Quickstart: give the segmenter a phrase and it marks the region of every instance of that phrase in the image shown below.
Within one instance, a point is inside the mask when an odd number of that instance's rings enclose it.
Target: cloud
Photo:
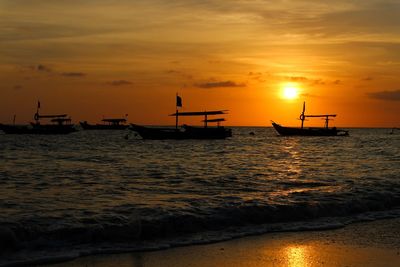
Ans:
[[[128,85],[132,84],[132,82],[125,80],[113,80],[115,81],[107,82],[107,84],[114,86],[121,86]]]
[[[60,73],[60,75],[67,77],[82,77],[86,76],[86,73],[78,72],[63,72],[65,73]]]
[[[321,38],[342,36],[347,36],[355,40],[361,38],[365,38],[366,34],[377,34],[381,36],[389,36],[398,33],[398,26],[400,19],[398,15],[399,3],[395,1],[385,0],[380,1],[356,1],[352,3],[344,1],[335,1],[335,7],[327,3],[323,6],[319,3],[313,3],[309,1],[303,1],[303,8],[308,8],[307,15],[295,11],[293,12],[285,11],[286,19],[280,26],[284,29],[290,28],[294,32],[313,36]],[[270,18],[269,13],[264,17],[266,21]],[[265,12],[265,10],[260,10],[260,12]]]
[[[266,82],[266,76],[270,76],[270,74],[266,72],[267,73],[258,72],[254,72],[250,71],[248,74],[248,78],[257,82],[262,83]]]
[[[370,76],[366,76],[368,77],[362,78],[362,81],[372,81],[373,79],[374,78]]]
[[[54,75],[58,75],[66,77],[73,77],[71,78],[78,77],[83,77],[87,75],[86,73],[74,71],[60,72],[59,72],[52,67],[47,66],[49,65],[40,64],[36,64],[38,65],[22,66],[23,71],[27,70],[31,72],[46,74],[54,76]]]
[[[288,80],[295,82],[305,82],[309,80],[308,78],[300,76],[294,76],[290,77],[287,77]]]
[[[325,85],[326,83],[327,82],[321,79],[312,79],[302,76],[282,76],[283,80],[293,82],[302,83],[306,83],[312,86],[319,85]]]
[[[302,83],[306,83],[312,86],[323,85],[330,84],[334,85],[338,85],[342,84],[342,81],[338,79],[330,81],[329,80],[315,79],[311,79],[306,77],[300,76],[283,76],[283,79],[286,81]]]
[[[395,90],[391,91],[383,91],[368,93],[366,94],[371,98],[387,101],[400,101],[400,90]]]
[[[19,90],[23,88],[21,85],[16,85],[14,86],[13,87],[14,90]]]
[[[243,87],[247,86],[243,83],[238,83],[231,81],[228,80],[229,81],[206,82],[204,83],[199,83],[195,84],[196,87],[208,89],[210,88],[214,88],[231,87]]]
[[[325,85],[326,83],[326,82],[320,79],[315,79],[317,80],[312,80],[311,84],[312,86],[317,85]]]
[[[300,95],[303,97],[307,97],[316,98],[320,97],[320,96],[307,93],[304,93]]]
[[[166,74],[170,75],[174,75],[179,76],[186,79],[192,80],[193,78],[194,77],[190,74],[188,74],[184,72],[178,70],[170,69],[172,70],[168,70],[167,69]]]
[[[181,72],[176,70],[172,70],[171,68],[171,70],[167,70],[166,73],[169,74],[181,74]]]
[[[38,64],[36,65],[32,65],[27,67],[28,69],[38,72],[46,73],[50,73],[54,71],[48,66],[42,64]]]

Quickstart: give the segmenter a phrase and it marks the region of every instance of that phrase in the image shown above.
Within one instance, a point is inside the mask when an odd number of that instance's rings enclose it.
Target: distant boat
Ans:
[[[136,132],[144,139],[153,139],[157,140],[168,139],[224,139],[232,136],[232,130],[219,125],[221,122],[226,120],[224,118],[208,119],[208,116],[215,115],[221,115],[226,114],[224,110],[211,111],[191,112],[179,112],[177,108],[182,106],[181,102],[181,98],[177,95],[177,106],[176,113],[169,115],[171,116],[175,116],[176,120],[176,124],[175,128],[153,127],[147,127],[134,124],[131,124],[130,129]],[[184,125],[182,128],[178,128],[178,121],[180,116],[204,116],[204,127],[197,127]],[[217,123],[217,126],[209,127],[208,123]]]
[[[394,127],[394,129],[393,127],[389,133],[390,134],[395,134],[397,130],[399,132],[400,132],[400,128]]]
[[[312,115],[305,115],[305,101],[303,104],[303,110],[300,116],[301,124],[301,128],[293,127],[285,127],[278,124],[272,121],[272,125],[279,134],[283,136],[347,136],[349,135],[348,131],[344,130],[338,129],[334,127],[329,128],[328,124],[331,117],[336,117],[336,114]],[[325,118],[325,127],[316,127],[304,128],[304,120],[307,118]]]
[[[103,124],[97,124],[93,125],[88,123],[87,121],[81,122],[80,123],[81,127],[85,130],[123,130],[129,127],[129,126],[125,124],[127,122],[126,118],[107,118],[102,120]]]
[[[77,131],[71,123],[71,118],[66,115],[68,114],[54,115],[40,115],[39,112],[40,106],[40,102],[38,102],[37,111],[34,116],[35,122],[31,122],[30,125],[15,125],[15,123],[11,125],[0,124],[0,130],[7,134],[66,134]],[[40,119],[50,119],[51,124],[42,124]]]

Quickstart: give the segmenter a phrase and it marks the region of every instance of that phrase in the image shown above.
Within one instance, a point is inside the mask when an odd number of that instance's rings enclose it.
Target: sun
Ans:
[[[295,99],[297,98],[299,94],[299,90],[297,86],[294,84],[285,84],[282,88],[282,98],[290,100]]]

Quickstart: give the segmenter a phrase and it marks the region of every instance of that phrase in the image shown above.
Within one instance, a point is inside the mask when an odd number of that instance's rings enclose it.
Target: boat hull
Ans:
[[[183,139],[224,139],[232,136],[231,130],[223,127],[213,127],[205,128],[185,126],[183,130],[172,128],[158,128],[146,127],[132,124],[130,128],[131,130],[136,132],[144,139],[160,140],[169,139],[174,139],[178,140]]]
[[[285,136],[348,136],[348,131],[343,130],[339,130],[334,127],[332,128],[303,128],[289,127],[285,127],[273,122],[272,125],[274,128],[280,135]]]
[[[231,137],[232,135],[231,129],[230,129],[223,127],[210,127],[204,128],[200,127],[184,126],[185,132],[185,133],[188,137],[188,139],[224,139],[228,137]]]
[[[8,125],[0,124],[0,130],[7,134],[36,134],[49,135],[64,134],[68,134],[76,131],[76,130],[73,125],[41,125],[33,124],[29,126],[27,125]]]
[[[94,125],[83,122],[80,122],[82,129],[87,130],[124,130],[128,128],[130,126],[126,125],[112,125],[100,124],[96,124]]]

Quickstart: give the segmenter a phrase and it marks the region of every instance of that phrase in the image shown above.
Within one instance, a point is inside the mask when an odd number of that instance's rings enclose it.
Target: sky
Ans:
[[[175,120],[167,115],[175,112],[175,98],[177,93],[183,98],[182,111],[229,110],[226,125],[269,126],[271,120],[284,125],[298,126],[302,103],[306,100],[306,114],[338,114],[331,126],[354,127],[400,127],[400,0],[339,0],[335,1],[291,0],[177,0],[173,1],[155,0],[138,1],[134,0],[0,0],[0,123],[10,123],[15,115],[18,123],[26,123],[33,120],[37,101],[41,100],[41,113],[68,113],[74,122],[86,120],[93,123],[98,122],[104,117],[123,117],[126,113],[130,122],[138,124],[173,125]],[[284,89],[292,88],[297,95],[291,100],[283,94]],[[324,125],[322,121],[318,119],[305,122],[311,126]],[[181,123],[200,123],[201,118],[185,119]]]

